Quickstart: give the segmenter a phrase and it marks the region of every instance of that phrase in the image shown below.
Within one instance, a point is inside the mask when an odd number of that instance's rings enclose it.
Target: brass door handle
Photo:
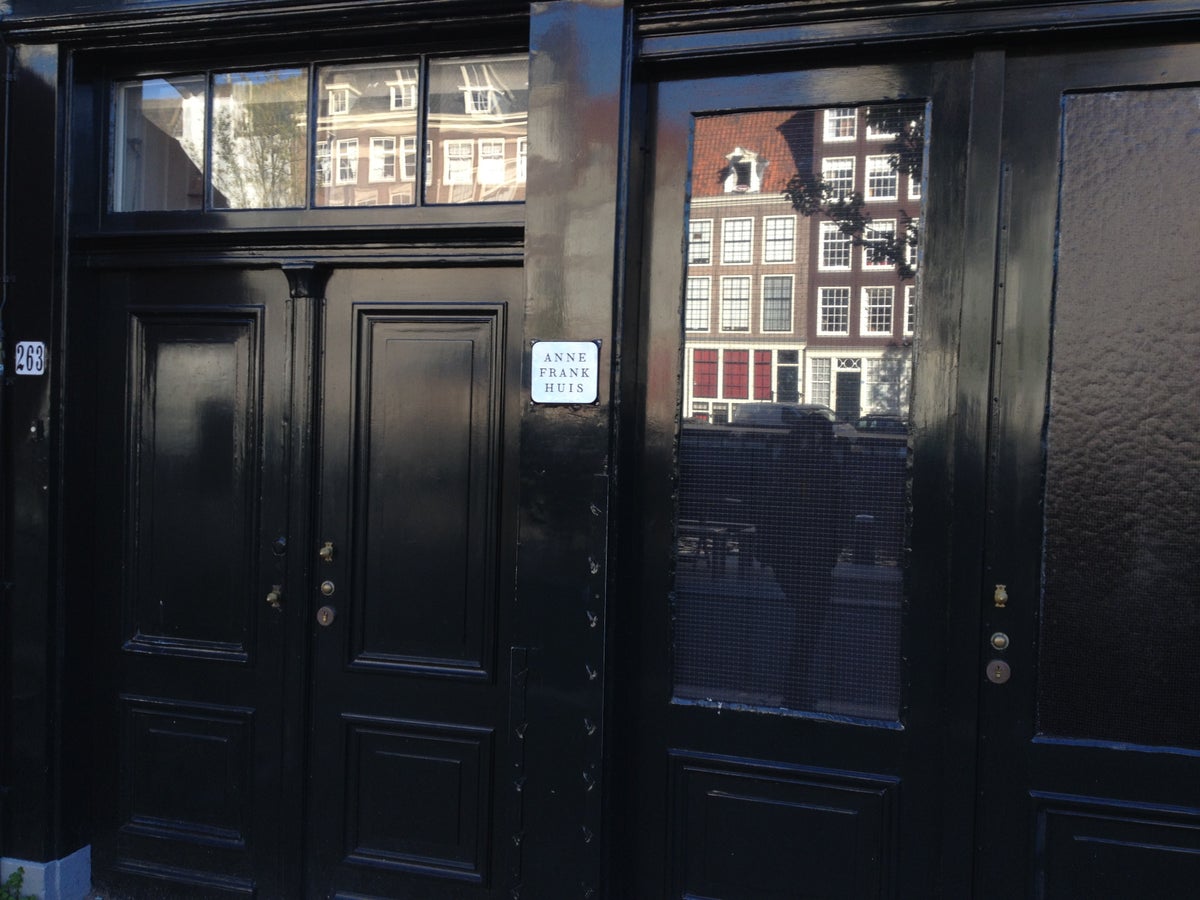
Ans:
[[[266,597],[266,603],[277,611],[281,611],[282,607],[282,585],[274,585]]]

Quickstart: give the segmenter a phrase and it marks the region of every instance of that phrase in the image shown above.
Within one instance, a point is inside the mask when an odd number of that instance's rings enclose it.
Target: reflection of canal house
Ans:
[[[866,108],[835,108],[803,113],[768,111],[696,119],[684,318],[688,345],[685,411],[720,423],[730,415],[730,403],[761,401],[816,403],[836,409],[839,419],[853,421],[865,413],[905,414],[915,316],[915,252],[909,248],[902,273],[892,258],[872,248],[915,225],[921,201],[919,176],[899,171],[891,150],[895,135],[868,127]],[[828,214],[801,215],[782,192],[798,172],[822,180],[830,200],[862,195],[868,225],[861,233],[850,235]]]

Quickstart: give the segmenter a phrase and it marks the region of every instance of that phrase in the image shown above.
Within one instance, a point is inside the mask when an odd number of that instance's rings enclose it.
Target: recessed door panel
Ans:
[[[482,898],[505,892],[508,803],[514,802],[500,768],[508,755],[508,671],[497,664],[511,628],[500,588],[514,561],[512,538],[502,526],[501,510],[512,500],[505,479],[507,446],[501,424],[510,413],[507,384],[519,355],[508,344],[507,303],[523,289],[519,269],[481,273],[406,272],[404,292],[375,271],[336,273],[330,282],[324,316],[325,366],[322,372],[318,510],[307,626],[314,648],[311,676],[311,808],[322,811],[307,822],[309,896],[352,895]]]
[[[1053,897],[1175,896],[1196,878],[1196,834],[1200,824],[1200,707],[1190,679],[1192,638],[1200,626],[1196,551],[1199,463],[1194,436],[1200,425],[1195,359],[1200,357],[1200,320],[1191,283],[1199,231],[1190,199],[1200,181],[1197,135],[1200,70],[1194,45],[1017,58],[1008,65],[1004,149],[1009,207],[1004,216],[1011,238],[1004,265],[992,501],[989,505],[988,582],[1004,584],[1004,603],[987,599],[983,634],[1005,633],[1008,646],[990,656],[1003,659],[1012,676],[998,684],[981,680],[981,762],[978,891]]]

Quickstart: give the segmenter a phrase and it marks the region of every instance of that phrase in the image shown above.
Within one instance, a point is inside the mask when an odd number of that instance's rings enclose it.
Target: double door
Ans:
[[[1197,311],[1186,273],[1194,267],[1198,57],[1193,46],[1160,46],[1052,54],[985,52],[972,57],[662,82],[647,88],[653,162],[648,166],[641,369],[639,501],[626,509],[633,654],[621,813],[633,823],[612,882],[628,897],[1181,897],[1195,888],[1200,845],[1197,693],[1187,677],[1187,636],[1196,630]],[[800,402],[781,391],[800,365]]]
[[[94,351],[78,350],[94,362],[94,536],[95,882],[114,896],[356,896],[489,897],[501,888],[506,846],[494,838],[508,818],[496,781],[507,754],[509,604],[500,601],[513,561],[510,418],[514,361],[505,314],[523,286],[520,268],[461,272],[375,269],[326,271],[303,265],[281,268],[113,268],[96,273],[88,306]]]

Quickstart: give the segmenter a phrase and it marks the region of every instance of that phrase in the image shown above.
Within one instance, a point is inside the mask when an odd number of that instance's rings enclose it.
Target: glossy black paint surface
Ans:
[[[817,858],[827,895],[993,897],[1098,895],[1136,872],[1139,888],[1166,896],[1188,887],[1197,825],[1195,756],[1038,739],[1034,724],[1042,416],[1046,400],[1060,90],[1197,82],[1194,48],[1071,58],[1071,43],[1146,40],[1197,23],[1200,8],[1189,2],[875,4],[789,3],[567,2],[517,3],[15,2],[0,26],[16,47],[10,110],[6,340],[46,340],[53,354],[48,378],[6,378],[3,390],[4,521],[2,855],[54,860],[89,842],[108,866],[125,788],[138,822],[118,840],[142,849],[204,833],[170,863],[258,881],[265,896],[323,895],[343,872],[330,849],[350,833],[380,870],[355,888],[402,897],[410,884],[449,896],[667,896],[666,883],[754,894],[750,881],[786,894],[801,874],[778,871],[777,859]],[[914,443],[913,603],[907,614],[904,733],[833,723],[829,740],[810,721],[682,722],[659,715],[664,694],[661,550],[670,543],[675,347],[658,337],[677,313],[685,169],[679,134],[653,134],[673,110],[840,102],[839,84],[858,100],[910,95],[943,97],[935,215],[923,288],[948,304],[924,315]],[[337,45],[370,55],[412,32],[436,49],[530,42],[534,48],[528,217],[456,213],[436,221],[259,216],[182,223],[104,220],[101,211],[106,71],[157,67],[180,57],[303,59]],[[446,624],[384,607],[377,632],[342,614],[319,631],[322,532],[420,528],[424,514],[388,503],[394,470],[424,465],[461,502],[428,518],[453,539],[368,566],[341,556],[353,581],[386,586],[446,546],[452,598],[483,566],[494,570],[493,595],[452,641]],[[437,360],[462,351],[446,329],[467,319],[503,399],[450,425],[430,393],[419,399],[444,436],[378,468],[371,461],[372,430],[346,402],[372,375],[400,379],[413,357],[374,367],[356,362],[363,335],[432,336]],[[198,365],[212,410],[181,457],[223,490],[227,513],[202,511],[217,498],[155,456],[133,457],[123,448],[191,401],[160,401],[109,380],[136,346]],[[531,407],[520,371],[531,339],[600,339],[606,375],[596,407]],[[207,606],[210,587],[134,550],[147,545],[197,567],[232,555],[247,604],[218,600],[209,619],[180,616],[123,587],[139,570]],[[447,767],[469,775],[473,791],[425,793],[428,831],[397,832],[393,809],[359,802],[442,784]],[[1014,679],[1002,688],[982,678],[989,634],[1009,632]],[[489,447],[457,456],[435,452],[480,415],[500,431]],[[122,532],[136,501],[176,526],[125,547]],[[254,442],[249,469],[206,459],[204,437]],[[491,534],[475,543],[479,496],[451,475],[501,472],[485,492]],[[810,819],[815,806],[866,822],[874,843]],[[209,786],[270,794],[247,820]],[[212,774],[236,757],[235,777],[176,778],[170,754]],[[345,805],[344,785],[353,784],[354,830],[318,815]],[[191,498],[194,518],[148,492],[156,482]],[[231,378],[215,356],[261,366],[261,380]],[[685,80],[733,83],[749,85],[708,95],[686,90]],[[990,598],[996,582],[1009,583],[1010,613],[998,619]],[[277,576],[287,587],[280,615],[264,601]],[[204,518],[218,535],[206,552],[194,546]],[[1170,866],[1146,863],[1148,847],[1167,848]],[[285,346],[261,339],[284,316]],[[145,785],[119,774],[144,758]],[[713,813],[711,833],[688,814],[698,807]],[[221,755],[149,748],[222,746]],[[432,622],[434,650],[410,636]],[[341,398],[326,419],[321,384]],[[829,844],[795,841],[807,828]]]

